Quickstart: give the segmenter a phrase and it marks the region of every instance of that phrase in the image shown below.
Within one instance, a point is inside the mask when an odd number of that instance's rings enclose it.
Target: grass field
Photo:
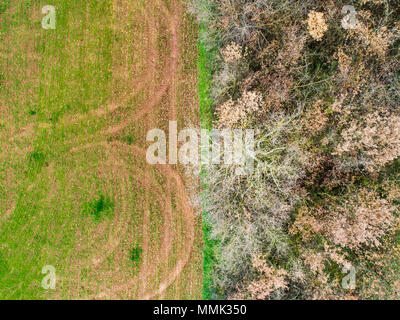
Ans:
[[[184,13],[184,6],[177,0],[158,1],[130,0],[111,1],[55,0],[50,3],[56,7],[56,30],[44,30],[41,25],[43,1],[1,1],[0,7],[0,299],[125,299],[145,298],[195,299],[202,296],[201,218],[193,211],[180,168],[167,166],[154,167],[147,164],[145,158],[147,130],[157,127],[165,130],[169,120],[179,120],[179,127],[198,122],[196,91],[196,26]],[[55,266],[57,279],[55,291],[42,289],[42,268],[47,265]]]

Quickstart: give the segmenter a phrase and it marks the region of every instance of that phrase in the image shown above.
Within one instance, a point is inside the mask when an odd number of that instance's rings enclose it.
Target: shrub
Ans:
[[[400,155],[399,109],[400,93],[400,8],[396,0],[364,0],[352,1],[357,13],[354,29],[345,29],[341,26],[343,6],[348,5],[347,1],[297,0],[229,0],[211,1],[195,0],[192,5],[201,22],[210,28],[201,41],[208,41],[209,47],[220,52],[213,78],[213,91],[215,124],[219,127],[252,128],[257,130],[257,162],[254,170],[246,176],[237,176],[235,165],[219,165],[208,168],[206,197],[207,201],[207,223],[211,237],[218,240],[218,254],[213,272],[213,287],[220,297],[258,299],[325,299],[392,298],[399,294],[399,221],[398,206],[400,202],[396,162]],[[343,268],[357,267],[357,288],[349,290],[343,287]]]
[[[257,162],[253,171],[245,176],[238,176],[235,165],[216,165],[208,168],[207,181],[208,188],[206,192],[208,216],[210,220],[208,224],[212,226],[211,236],[219,241],[221,245],[216,268],[215,283],[224,296],[229,296],[235,293],[239,283],[248,279],[252,270],[251,265],[251,257],[256,254],[270,252],[274,252],[277,261],[284,261],[292,259],[289,245],[290,239],[286,234],[285,229],[290,219],[290,213],[297,200],[297,181],[302,178],[300,150],[291,140],[295,132],[293,124],[297,120],[281,114],[274,114],[266,121],[265,128],[261,129],[256,139],[256,145],[260,147],[256,153]]]

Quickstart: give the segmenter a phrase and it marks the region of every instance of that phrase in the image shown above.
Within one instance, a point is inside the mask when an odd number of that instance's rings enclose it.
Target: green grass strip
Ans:
[[[213,69],[212,69],[214,53],[207,50],[205,44],[199,39],[198,44],[199,61],[198,62],[198,89],[200,112],[201,127],[207,129],[212,129],[213,115],[212,111],[213,103],[211,96],[212,78]],[[204,241],[203,258],[203,277],[202,298],[205,300],[210,300],[214,298],[212,272],[213,268],[216,263],[216,253],[218,249],[218,241],[211,239],[211,228],[207,218],[207,212],[203,210],[203,237]],[[199,25],[199,34],[206,31],[206,26]],[[203,167],[201,175],[202,181],[207,172]],[[202,182],[203,189],[207,187],[206,183]],[[202,200],[204,204],[205,199]]]

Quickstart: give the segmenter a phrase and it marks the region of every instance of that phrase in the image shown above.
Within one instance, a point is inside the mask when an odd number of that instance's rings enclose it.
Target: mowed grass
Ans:
[[[41,25],[43,1],[0,1],[0,249],[0,299],[24,299],[135,298],[158,286],[173,268],[187,238],[181,211],[174,190],[167,189],[165,177],[158,171],[148,172],[146,161],[129,150],[134,145],[144,147],[146,130],[143,119],[133,122],[126,130],[110,135],[103,134],[110,128],[117,125],[136,112],[154,93],[148,88],[157,89],[156,85],[133,90],[147,74],[148,27],[145,23],[146,0],[100,1],[58,0],[51,2],[56,8],[56,30],[43,30]],[[161,298],[198,298],[201,292],[201,253],[197,250],[182,274]],[[47,265],[55,266],[57,279],[56,291],[42,289],[42,268]],[[166,227],[171,228],[173,249],[165,264],[160,252]],[[163,213],[167,204],[160,195],[169,194],[174,215],[169,226]],[[166,26],[158,36],[158,41],[166,42]],[[195,245],[200,247],[201,233],[197,229]],[[166,59],[161,57],[156,61],[160,68]],[[159,81],[157,74],[151,83]],[[116,111],[107,112],[111,105]],[[193,66],[187,73],[195,73]],[[158,50],[168,50],[167,45]]]

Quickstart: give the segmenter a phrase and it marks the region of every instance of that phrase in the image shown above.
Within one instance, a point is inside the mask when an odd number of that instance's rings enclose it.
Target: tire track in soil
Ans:
[[[161,86],[156,90],[156,94],[138,111],[134,111],[127,119],[105,130],[101,133],[107,136],[116,134],[144,117],[153,113],[160,104],[164,96],[168,93],[168,109],[171,120],[176,120],[177,114],[177,88],[178,62],[180,51],[179,39],[180,21],[182,10],[180,0],[173,0],[173,10],[172,14],[162,1],[155,0],[168,22],[168,30],[170,34],[170,50],[169,55],[164,64],[162,73]],[[139,294],[137,298],[145,300],[154,298],[163,295],[166,291],[178,278],[190,260],[195,236],[195,214],[190,202],[183,178],[176,167],[169,165],[156,165],[159,170],[167,180],[167,190],[175,189],[177,207],[180,203],[185,232],[187,238],[174,266],[168,273],[165,279],[162,279],[157,289],[139,288]],[[157,258],[160,264],[168,265],[169,254],[172,253],[172,236],[170,231],[172,226],[172,218],[179,210],[172,212],[171,199],[165,195],[160,197],[165,205],[162,211],[164,222],[159,254]],[[123,284],[113,286],[95,297],[118,297],[118,293],[133,288],[139,278],[142,284],[151,284],[155,279],[156,264],[152,263],[153,256],[149,265],[142,263],[138,276]],[[145,210],[142,245],[144,249],[149,249],[151,233],[149,226],[149,212]],[[124,149],[142,157],[146,158],[146,149],[136,146],[114,141],[112,145],[117,145],[120,150]],[[149,55],[148,62],[151,70],[141,84],[142,89],[150,80],[151,89],[155,88],[152,84],[151,79],[156,74],[154,51],[150,51],[154,53]],[[146,121],[147,129],[154,127],[156,119],[147,117]],[[151,24],[156,23],[152,14],[149,18]],[[151,43],[154,43],[154,35],[151,31]],[[146,182],[148,188],[152,187]],[[151,169],[150,165],[146,171]]]
[[[190,259],[193,247],[195,231],[194,224],[195,215],[189,199],[183,179],[177,168],[170,165],[158,166],[164,171],[164,175],[169,178],[169,181],[173,181],[176,188],[177,202],[181,202],[181,208],[185,226],[188,234],[188,238],[183,249],[184,257],[178,257],[176,265],[168,274],[167,278],[160,283],[158,289],[154,291],[150,290],[138,298],[146,300],[163,294],[175,281],[183,271]],[[169,72],[168,83],[171,90],[169,94],[169,109],[171,120],[177,120],[177,110],[178,62],[180,51],[179,39],[180,21],[182,14],[182,7],[179,0],[174,0],[172,4],[173,12],[170,12],[164,3],[157,0],[158,4],[161,5],[164,15],[169,18],[168,30],[171,34],[170,45],[170,55],[169,64],[170,68]],[[172,242],[169,241],[168,237],[164,237],[160,247],[168,249],[163,253],[171,252]],[[146,150],[135,147],[137,153],[141,153],[145,158]],[[148,105],[148,110],[157,108],[157,104],[152,101],[152,104]],[[165,254],[164,259],[165,263],[168,264],[168,254]],[[164,226],[164,230],[169,230],[166,220]],[[168,244],[164,243],[168,240]]]

